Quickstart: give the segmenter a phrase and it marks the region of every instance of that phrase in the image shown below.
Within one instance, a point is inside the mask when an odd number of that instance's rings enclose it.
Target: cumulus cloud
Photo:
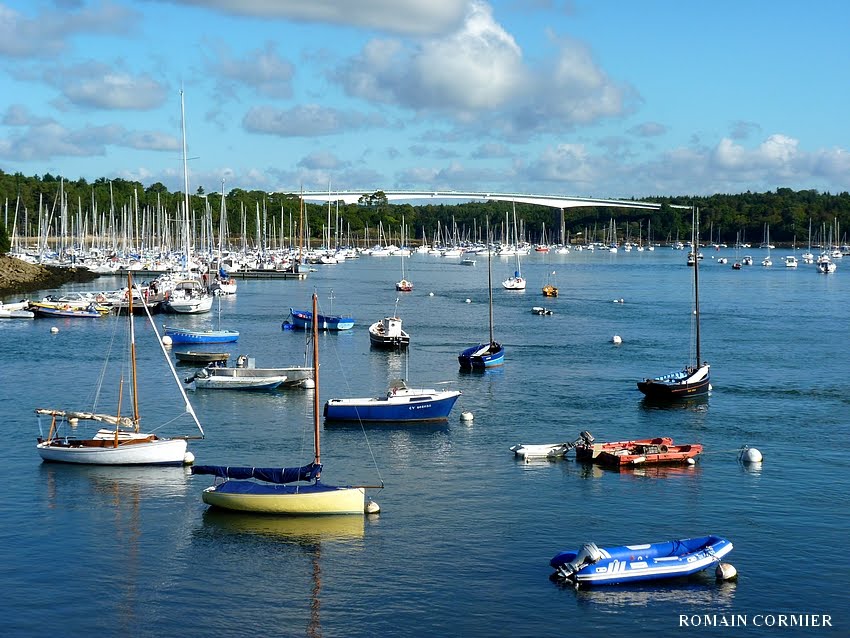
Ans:
[[[368,43],[359,55],[339,69],[335,77],[351,95],[370,100],[395,103],[418,110],[428,108],[439,110],[472,111],[497,108],[505,103],[521,85],[524,71],[521,51],[513,37],[494,21],[490,7],[482,2],[473,2],[463,26],[457,31],[445,37],[429,39],[412,48],[394,40],[375,40]]]
[[[233,57],[225,44],[213,53],[217,58],[210,64],[212,73],[224,81],[253,88],[261,95],[273,98],[289,98],[292,94],[292,80],[294,73],[294,67],[290,62],[280,56],[274,43],[268,42],[262,48],[249,52],[241,57]]]
[[[105,155],[108,147],[112,146],[144,150],[173,151],[182,147],[175,137],[157,132],[128,131],[125,127],[113,124],[94,126],[88,125],[75,129],[70,129],[50,118],[32,116],[24,107],[13,105],[3,115],[3,124],[14,128],[8,136],[0,139],[0,157],[24,161],[51,160],[58,157],[84,157]]]
[[[320,169],[326,170],[337,169],[348,165],[348,163],[340,160],[337,156],[330,152],[326,151],[320,151],[311,153],[300,160],[297,164],[297,166],[313,170]]]
[[[524,61],[523,52],[515,40],[494,18],[491,6],[477,0],[470,3],[464,24],[453,33],[406,44],[398,40],[376,39],[367,43],[357,55],[339,67],[331,76],[349,95],[370,101],[392,104],[416,111],[447,115],[471,137],[487,130],[509,138],[547,131],[563,131],[632,112],[641,99],[630,86],[617,84],[596,64],[589,49],[577,41],[565,37],[554,43],[558,53],[540,67],[531,67]],[[487,114],[487,120],[480,119],[482,112]]]
[[[445,32],[455,27],[462,17],[468,0],[359,0],[355,3],[344,0],[169,0],[174,3],[195,6],[232,14],[253,17],[356,26],[380,31],[419,35]]]
[[[139,20],[138,14],[130,9],[114,4],[104,3],[90,8],[81,7],[79,11],[60,12],[47,8],[40,14],[28,16],[16,11],[5,5],[0,6],[0,55],[19,58],[30,57],[51,57],[66,50],[68,46],[68,39],[81,34],[127,34]]]
[[[167,98],[166,87],[147,73],[133,75],[124,71],[112,69],[106,65],[91,61],[60,70],[52,69],[45,72],[45,81],[57,87],[69,102],[80,107],[90,107],[111,110],[149,110],[161,106]]]
[[[500,143],[487,143],[481,145],[472,152],[471,157],[477,159],[504,158],[513,156],[513,153],[508,146]]]
[[[307,104],[284,110],[268,106],[261,106],[250,109],[243,118],[243,126],[247,131],[255,133],[266,133],[286,137],[305,136],[303,137],[329,135],[345,131],[370,127],[383,126],[387,123],[380,115],[344,111],[315,104]]]

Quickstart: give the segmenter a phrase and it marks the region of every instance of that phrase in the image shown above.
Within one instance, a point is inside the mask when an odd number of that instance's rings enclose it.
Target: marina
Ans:
[[[365,257],[315,269],[306,280],[240,279],[238,294],[221,297],[221,321],[239,331],[239,343],[215,344],[215,353],[251,353],[271,368],[305,360],[305,331],[281,329],[292,308],[306,308],[316,290],[320,312],[341,309],[360,319],[350,330],[320,332],[321,404],[333,397],[367,397],[409,374],[417,387],[458,389],[461,393],[447,423],[322,426],[322,453],[329,460],[321,478],[331,484],[386,485],[366,494],[381,504],[381,514],[304,522],[217,512],[201,500],[212,479],[180,467],[112,468],[43,464],[35,448],[38,430],[31,413],[46,400],[85,400],[82,381],[97,378],[103,359],[98,346],[111,336],[113,315],[93,322],[56,317],[0,322],[0,427],[10,447],[6,465],[16,484],[4,500],[0,539],[8,635],[245,635],[319,635],[331,636],[460,635],[552,635],[554,613],[576,635],[636,635],[643,626],[662,636],[680,636],[679,615],[779,613],[793,601],[794,612],[831,614],[834,630],[846,631],[845,599],[850,573],[825,552],[807,552],[806,567],[820,575],[817,588],[789,574],[788,561],[776,561],[775,546],[830,547],[844,536],[846,515],[842,505],[848,486],[846,386],[837,366],[835,344],[845,340],[850,321],[841,310],[850,292],[843,266],[822,277],[812,263],[793,268],[733,267],[718,263],[712,250],[698,266],[702,347],[711,355],[711,393],[669,405],[647,402],[634,380],[693,357],[687,331],[694,298],[685,252],[658,247],[652,252],[552,251],[523,256],[523,276],[536,283],[557,267],[559,296],[545,299],[553,314],[543,320],[528,311],[543,299],[537,285],[520,292],[492,285],[494,335],[509,353],[503,365],[487,370],[461,370],[457,354],[490,331],[487,268],[463,268],[428,254],[410,257],[417,287],[398,301],[398,313],[415,338],[405,351],[371,348],[367,318],[383,317],[396,301],[397,262]],[[266,393],[188,392],[206,436],[190,445],[198,465],[299,466],[312,455],[313,390],[283,387]],[[718,583],[711,568],[680,579],[582,589],[550,580],[553,556],[591,541],[605,548],[711,537],[728,539],[738,580]],[[517,443],[573,441],[585,429],[600,442],[662,437],[703,446],[698,464],[617,468],[576,462],[573,453],[518,456],[509,447]],[[31,296],[121,287],[121,278],[106,276],[91,284],[71,284]],[[147,328],[138,326],[140,365],[162,355]],[[169,412],[155,396],[142,412],[156,424]],[[746,445],[762,450],[762,464],[742,463],[739,450]],[[33,606],[32,591],[50,600],[73,599],[66,605]],[[201,330],[210,317],[186,315],[180,325]],[[493,258],[493,271],[513,270],[514,258]],[[77,559],[45,562],[45,552],[54,548]],[[223,608],[219,583],[225,583],[229,604]],[[229,586],[249,579],[251,587]]]

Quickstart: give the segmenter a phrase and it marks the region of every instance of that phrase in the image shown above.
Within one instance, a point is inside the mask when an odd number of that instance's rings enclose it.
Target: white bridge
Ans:
[[[363,196],[368,197],[377,192],[383,192],[388,201],[423,200],[438,200],[455,199],[469,201],[505,201],[532,204],[561,209],[580,207],[614,207],[653,210],[659,210],[662,204],[654,202],[630,200],[586,198],[552,195],[540,195],[512,193],[439,191],[388,190],[367,192],[361,191],[346,191],[306,192],[300,193],[300,197],[306,201],[323,202],[331,202],[342,201],[347,204],[357,204]],[[677,208],[689,208],[684,206],[673,206]]]

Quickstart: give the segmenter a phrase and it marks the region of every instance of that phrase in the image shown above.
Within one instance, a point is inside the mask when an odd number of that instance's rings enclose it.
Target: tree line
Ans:
[[[767,227],[772,242],[806,244],[811,226],[814,240],[846,243],[844,230],[850,223],[850,194],[780,188],[765,193],[718,194],[707,196],[665,196],[642,198],[662,205],[654,211],[613,207],[581,207],[564,209],[563,232],[572,240],[601,239],[614,222],[619,240],[646,238],[647,229],[651,228],[653,241],[660,242],[678,238],[687,242],[691,231],[691,211],[680,206],[699,208],[701,241],[733,243],[737,240],[759,244]],[[432,242],[439,228],[442,236],[458,236],[462,239],[482,239],[485,220],[489,219],[494,237],[501,238],[512,223],[511,202],[473,202],[453,204],[390,204],[382,191],[364,193],[357,204],[302,204],[298,193],[272,193],[234,188],[224,194],[227,223],[232,237],[243,232],[251,238],[267,233],[273,223],[276,237],[283,239],[292,225],[309,227],[311,241],[321,241],[330,216],[332,242],[364,244],[368,237],[370,245],[377,242],[379,225],[392,241]],[[172,212],[181,211],[185,193],[171,192],[160,182],[148,185],[123,179],[71,180],[49,174],[29,177],[0,171],[0,201],[5,206],[0,217],[0,239],[15,234],[24,238],[38,235],[40,218],[58,219],[60,191],[69,215],[114,217],[115,224],[129,211],[163,209]],[[540,242],[544,231],[550,244],[561,240],[561,210],[517,202],[516,211],[525,240]],[[189,196],[191,214],[195,220],[207,210],[212,217],[212,228],[218,228],[222,194],[199,188]],[[407,231],[401,237],[402,219]]]

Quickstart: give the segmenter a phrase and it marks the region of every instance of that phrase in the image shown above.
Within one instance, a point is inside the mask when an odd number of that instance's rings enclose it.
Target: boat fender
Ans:
[[[731,563],[719,563],[716,568],[715,573],[717,581],[725,581],[737,579],[737,570]]]

